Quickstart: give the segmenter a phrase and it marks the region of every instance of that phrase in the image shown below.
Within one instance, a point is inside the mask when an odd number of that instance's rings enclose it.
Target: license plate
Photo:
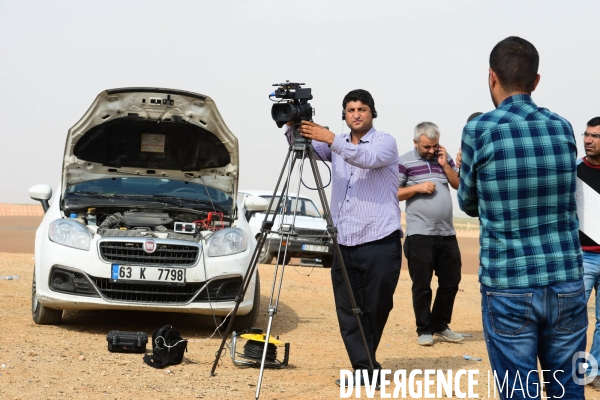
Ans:
[[[306,251],[321,252],[325,253],[328,252],[328,248],[327,246],[317,245],[306,244],[302,244],[301,248]]]
[[[126,265],[112,264],[111,269],[111,278],[116,281],[126,281],[149,282],[176,284],[184,284],[185,280],[186,270],[182,268],[154,267],[130,266]]]

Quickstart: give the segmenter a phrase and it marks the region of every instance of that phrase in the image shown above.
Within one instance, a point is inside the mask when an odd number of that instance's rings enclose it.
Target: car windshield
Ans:
[[[181,200],[181,204],[187,202],[213,204],[217,207],[223,209],[230,209],[232,206],[232,198],[227,194],[211,187],[196,183],[165,178],[141,177],[116,177],[103,179],[91,180],[75,184],[66,188],[66,196],[72,195],[74,196],[81,195],[111,198],[121,198],[129,196],[135,197],[146,196],[150,198],[173,198]]]
[[[312,217],[321,218],[321,215],[315,205],[310,199],[306,199],[302,198],[298,199],[294,197],[295,198],[288,198],[285,205],[283,210],[279,210],[279,212],[283,211],[284,215],[292,215],[296,209],[296,215],[303,216],[307,216]],[[279,196],[274,198],[273,203],[269,212],[275,212],[276,207],[279,202]],[[270,202],[271,196],[260,196]]]

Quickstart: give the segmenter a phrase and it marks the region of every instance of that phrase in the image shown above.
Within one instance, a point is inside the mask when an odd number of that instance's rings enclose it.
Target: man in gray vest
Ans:
[[[419,346],[433,346],[433,334],[451,342],[461,342],[464,336],[455,333],[449,328],[455,299],[461,277],[461,256],[453,225],[452,204],[449,185],[457,190],[459,183],[458,169],[446,151],[445,147],[439,144],[440,129],[432,122],[422,122],[414,128],[414,149],[400,157],[398,201],[406,200],[407,237],[404,244],[404,253],[408,263],[409,273],[413,283],[412,288],[413,308],[415,313]],[[438,279],[438,287],[433,307],[431,309],[432,296],[431,281],[434,271]]]

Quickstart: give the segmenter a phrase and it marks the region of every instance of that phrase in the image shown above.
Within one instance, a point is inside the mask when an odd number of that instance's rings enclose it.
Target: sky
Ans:
[[[4,171],[0,203],[35,203],[28,196],[28,188],[42,182],[58,188],[67,132],[84,114],[98,94],[105,89],[138,86],[174,88],[212,96],[231,131],[238,137],[240,152],[240,189],[274,190],[287,153],[287,144],[270,116],[272,84],[287,80],[305,83],[313,92],[314,122],[328,126],[335,134],[348,131],[340,116],[342,99],[348,91],[359,88],[371,91],[379,114],[374,127],[395,136],[400,154],[411,150],[414,125],[425,120],[436,123],[442,132],[440,142],[454,158],[459,149],[462,129],[468,116],[475,111],[487,112],[493,108],[487,84],[490,51],[497,42],[509,36],[521,36],[535,45],[540,55],[541,82],[533,95],[534,102],[570,120],[577,136],[579,156],[584,155],[581,136],[589,119],[600,114],[600,54],[597,49],[600,32],[598,20],[600,1],[526,1],[367,1],[177,1],[25,1],[0,0],[0,108],[4,116],[0,136],[0,169]],[[302,175],[309,185],[313,175],[307,168]],[[455,216],[462,216],[453,191]],[[320,167],[323,181],[328,182],[328,169]],[[302,188],[302,192],[317,200],[316,194]]]

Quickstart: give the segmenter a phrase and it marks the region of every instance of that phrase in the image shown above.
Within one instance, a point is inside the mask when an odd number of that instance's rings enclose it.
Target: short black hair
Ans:
[[[361,101],[363,104],[368,105],[372,113],[375,111],[375,104],[373,98],[369,92],[365,90],[361,89],[351,90],[344,98],[343,101],[343,107],[344,111],[348,102],[357,101]]]
[[[534,88],[534,83],[537,75],[539,63],[539,55],[535,47],[528,41],[519,37],[511,36],[501,41],[495,46],[491,52],[489,61],[490,67],[496,74],[503,89],[508,92],[519,91],[532,92]]]
[[[467,123],[471,121],[473,119],[483,114],[482,112],[476,112],[472,113],[469,117],[468,116]]]
[[[595,117],[588,121],[587,126],[594,127],[599,126],[600,124],[600,117]]]

